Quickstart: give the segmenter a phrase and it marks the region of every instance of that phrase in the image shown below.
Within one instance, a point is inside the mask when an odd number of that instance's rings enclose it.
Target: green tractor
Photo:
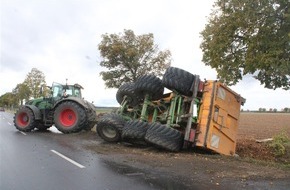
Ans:
[[[64,85],[57,83],[53,83],[52,87],[49,87],[51,91],[50,97],[45,97],[34,99],[29,101],[16,112],[14,118],[14,124],[17,129],[24,132],[29,132],[35,129],[41,130],[45,130],[54,125],[57,129],[63,133],[73,133],[78,132],[82,130],[90,130],[95,125],[96,121],[96,115],[95,108],[93,104],[83,99],[81,95],[81,89],[84,89],[79,84],[69,85]],[[44,91],[41,89],[41,93]]]

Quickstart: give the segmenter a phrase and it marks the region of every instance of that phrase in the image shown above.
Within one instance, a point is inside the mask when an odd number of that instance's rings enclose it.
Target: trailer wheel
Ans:
[[[79,105],[78,103],[70,101],[65,101],[56,107],[54,114],[54,119],[55,127],[60,131],[63,133],[72,133],[81,131],[85,126],[86,122],[86,114],[84,108]]]
[[[128,104],[129,105],[133,107],[139,104],[140,100],[136,95],[134,89],[135,88],[134,83],[126,83],[119,87],[119,88],[116,94],[116,99],[119,104],[123,104],[122,103],[125,97],[127,98]]]
[[[138,120],[131,120],[133,121],[128,121],[125,125],[122,132],[122,139],[127,142],[129,142],[133,144],[142,144],[142,145],[146,144],[145,139],[144,140],[147,129],[148,124],[149,123]]]
[[[150,124],[145,136],[145,140],[149,143],[161,148],[171,151],[177,152],[178,151],[182,148],[183,142],[183,135],[177,130],[158,123],[152,123]]]
[[[192,96],[191,87],[194,81],[195,77],[194,75],[184,70],[178,68],[172,67],[168,67],[163,77],[162,82],[163,86],[171,90],[175,90],[181,94],[187,96]]]
[[[151,100],[157,100],[161,98],[163,96],[164,88],[162,84],[162,81],[157,77],[153,75],[144,75],[140,77],[139,77],[135,83],[135,90],[136,94],[137,94],[144,99],[146,94],[149,94],[151,98]]]
[[[29,108],[25,107],[21,107],[16,113],[14,117],[14,124],[15,126],[19,131],[28,132],[34,129],[37,124],[37,122],[33,113]]]
[[[108,142],[117,142],[121,141],[121,135],[123,128],[125,124],[125,120],[119,115],[115,113],[111,113],[107,114],[104,114],[99,120],[97,124],[97,132],[99,136],[103,139]]]

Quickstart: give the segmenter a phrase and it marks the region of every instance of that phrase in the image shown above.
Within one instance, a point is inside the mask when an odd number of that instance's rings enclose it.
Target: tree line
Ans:
[[[257,110],[247,110],[241,109],[241,112],[253,112],[268,113],[290,113],[290,108],[286,107],[284,108],[283,108],[279,110],[276,108],[272,108],[268,109],[264,108],[260,108]]]
[[[271,108],[267,110],[266,108],[259,108],[259,110],[257,111],[262,112],[275,112],[273,113],[277,112],[290,113],[290,108],[286,107],[284,108],[283,108],[280,110],[279,110],[275,108]]]
[[[25,80],[21,83],[17,84],[13,89],[12,92],[7,92],[4,94],[0,96],[0,106],[3,107],[18,107],[19,105],[23,105],[24,101],[27,101],[32,98],[36,98],[41,96],[40,91],[41,86],[45,87],[46,85],[45,77],[44,73],[36,68],[32,68],[32,69],[26,76]]]

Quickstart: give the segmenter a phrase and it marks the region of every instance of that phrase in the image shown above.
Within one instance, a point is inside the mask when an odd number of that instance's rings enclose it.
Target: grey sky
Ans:
[[[100,106],[112,106],[117,105],[115,98],[116,89],[105,89],[104,83],[98,73],[103,69],[99,65],[100,58],[97,47],[101,40],[101,35],[107,33],[119,33],[126,29],[131,29],[138,35],[148,33],[153,33],[156,42],[161,50],[168,49],[172,52],[173,61],[172,66],[178,67],[198,75],[202,78],[216,79],[216,72],[208,67],[201,62],[202,53],[199,47],[201,40],[199,32],[203,29],[212,6],[213,0],[196,1],[188,0],[179,1],[175,0],[121,0],[31,0],[27,1],[21,0],[1,0],[1,51],[0,74],[0,95],[12,90],[18,83],[22,83],[28,73],[34,67],[40,70],[45,74],[48,85],[55,81],[64,83],[67,77],[70,83],[80,83],[84,88],[84,97]],[[260,107],[280,109],[286,107],[290,107],[289,91],[264,89],[258,82],[251,78],[247,78],[233,88],[248,100],[243,109],[256,109]]]

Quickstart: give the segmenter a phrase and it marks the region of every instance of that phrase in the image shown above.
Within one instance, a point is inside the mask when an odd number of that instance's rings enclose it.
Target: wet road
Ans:
[[[99,159],[97,155],[85,150],[76,147],[70,142],[72,138],[68,138],[64,135],[53,130],[45,133],[36,131],[29,133],[18,132],[13,125],[13,115],[7,112],[0,112],[0,190],[13,190],[20,189],[24,190],[41,189],[57,190],[68,189],[72,190],[101,189],[107,190],[114,189],[165,189],[151,181],[145,180],[143,176],[137,172],[131,171],[121,174],[115,171],[106,163]]]

